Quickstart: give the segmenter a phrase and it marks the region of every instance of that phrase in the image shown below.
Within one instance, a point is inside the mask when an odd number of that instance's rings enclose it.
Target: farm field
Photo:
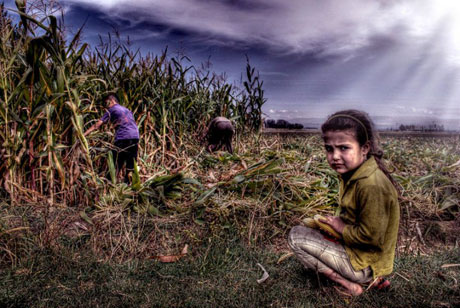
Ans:
[[[265,99],[262,80],[247,59],[241,84],[228,84],[225,74],[217,75],[208,66],[196,67],[184,56],[171,56],[166,49],[159,55],[142,55],[114,35],[95,47],[81,41],[82,28],[69,38],[57,13],[28,8],[25,1],[16,1],[17,12],[8,11],[0,4],[0,201],[0,307],[259,307],[315,307],[319,306],[390,307],[459,307],[460,254],[458,235],[460,231],[460,137],[456,134],[427,135],[411,134],[382,135],[381,142],[387,163],[401,187],[401,222],[391,291],[384,293],[370,291],[356,299],[340,298],[331,283],[303,269],[299,262],[288,255],[286,236],[291,228],[313,214],[333,214],[337,209],[338,179],[326,161],[320,134],[260,133]],[[140,132],[139,157],[129,185],[119,182],[111,154],[113,131],[110,127],[85,136],[84,132],[101,117],[104,111],[101,99],[112,90],[120,99],[120,103],[132,111]],[[201,138],[208,122],[216,116],[225,116],[235,123],[234,154],[205,152]],[[260,263],[270,275],[263,283],[256,282],[263,274]]]
[[[460,192],[459,177],[460,137],[381,137],[388,164],[402,187],[400,233],[391,291],[384,293],[370,291],[356,299],[344,299],[338,296],[330,283],[305,270],[294,258],[279,261],[288,251],[286,240],[287,232],[303,218],[318,213],[334,213],[337,181],[332,170],[328,167],[319,135],[303,136],[264,135],[257,137],[238,139],[235,155],[222,152],[212,156],[200,150],[198,145],[190,145],[197,153],[188,157],[186,166],[178,173],[149,182],[158,196],[150,199],[151,207],[141,211],[139,200],[142,190],[136,190],[123,184],[107,184],[103,195],[97,198],[92,207],[73,205],[49,205],[38,203],[2,203],[1,228],[2,270],[0,302],[11,307],[27,305],[48,307],[89,305],[114,306],[219,306],[240,307],[255,306],[293,307],[325,305],[366,307],[385,306],[432,306],[455,307],[460,303],[460,295],[457,282],[460,277],[458,238],[460,226],[459,206]],[[265,267],[271,276],[260,285],[255,281],[263,275],[257,263]],[[149,177],[141,171],[148,169],[141,165],[148,153],[141,153],[140,166],[142,180]],[[171,264],[157,256],[172,256]],[[188,245],[188,251],[181,255],[184,245]]]

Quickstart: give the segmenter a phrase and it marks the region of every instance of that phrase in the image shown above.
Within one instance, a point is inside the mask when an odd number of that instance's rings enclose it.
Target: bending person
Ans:
[[[114,93],[110,93],[103,100],[107,110],[103,117],[88,129],[84,134],[85,136],[89,135],[92,131],[99,129],[102,125],[109,122],[114,124],[116,131],[114,144],[115,148],[112,152],[118,176],[125,163],[126,165],[126,169],[124,177],[125,183],[129,183],[129,175],[134,169],[134,161],[137,161],[139,137],[139,131],[133,116],[132,112],[125,107],[120,105],[117,97]]]
[[[234,132],[234,128],[230,120],[224,117],[215,117],[209,124],[207,128],[204,133],[207,138],[207,145],[206,149],[211,153],[220,149],[225,148],[229,153],[233,153],[232,143],[232,139]]]

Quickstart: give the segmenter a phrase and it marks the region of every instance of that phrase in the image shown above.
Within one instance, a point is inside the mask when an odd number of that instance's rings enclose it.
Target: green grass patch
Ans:
[[[388,292],[368,291],[358,298],[352,299],[340,298],[333,288],[334,284],[310,271],[305,270],[294,256],[277,265],[280,255],[260,248],[248,247],[239,240],[216,237],[197,247],[191,247],[191,253],[175,263],[166,264],[151,260],[134,260],[125,263],[101,262],[91,253],[85,254],[75,248],[58,252],[50,250],[37,251],[26,260],[14,267],[5,268],[0,271],[0,306],[5,307],[210,307],[317,307],[321,306],[382,307],[457,307],[460,303],[460,290],[457,283],[460,278],[460,266],[442,268],[443,264],[460,264],[460,249],[455,249],[431,256],[402,256],[395,261],[395,273],[391,277],[392,287]],[[271,275],[264,283],[258,284],[256,280],[262,276],[262,271],[256,264],[261,263]]]

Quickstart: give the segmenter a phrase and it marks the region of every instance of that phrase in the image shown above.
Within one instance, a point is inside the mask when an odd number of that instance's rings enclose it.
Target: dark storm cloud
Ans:
[[[197,34],[208,43],[234,46],[251,44],[264,46],[275,53],[290,54],[311,54],[321,57],[337,55],[348,55],[361,48],[369,45],[373,36],[389,33],[404,40],[411,28],[405,26],[411,23],[410,13],[405,12],[405,6],[421,2],[413,0],[395,1],[345,0],[340,1],[328,0],[294,0],[283,2],[277,0],[217,1],[191,0],[147,1],[114,0],[96,1],[83,0],[79,1],[65,0],[63,4],[86,6],[104,13],[109,20],[124,27],[125,31],[141,28],[140,23],[144,23],[142,29],[147,29],[145,23],[161,24],[185,32],[192,37]],[[132,27],[125,27],[122,22],[128,22]],[[151,27],[152,31],[156,32],[155,27]]]

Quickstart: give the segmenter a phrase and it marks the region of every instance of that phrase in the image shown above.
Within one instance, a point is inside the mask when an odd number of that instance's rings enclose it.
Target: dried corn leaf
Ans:
[[[15,232],[24,230],[28,230],[30,228],[28,227],[15,227],[17,228],[13,228],[2,232],[0,232],[0,236],[4,235],[5,234],[9,234]]]
[[[460,266],[460,264],[444,264],[440,267],[443,268],[458,267]]]
[[[188,253],[188,245],[186,244],[182,250],[180,254],[176,255],[155,256],[150,257],[150,259],[155,259],[160,261],[161,262],[166,263],[170,263],[177,262],[177,261]]]
[[[293,256],[294,254],[293,252],[289,252],[283,255],[278,259],[277,264],[279,264],[285,260]]]
[[[460,166],[460,160],[457,161],[457,162],[453,164],[448,166],[448,168],[450,168]]]

